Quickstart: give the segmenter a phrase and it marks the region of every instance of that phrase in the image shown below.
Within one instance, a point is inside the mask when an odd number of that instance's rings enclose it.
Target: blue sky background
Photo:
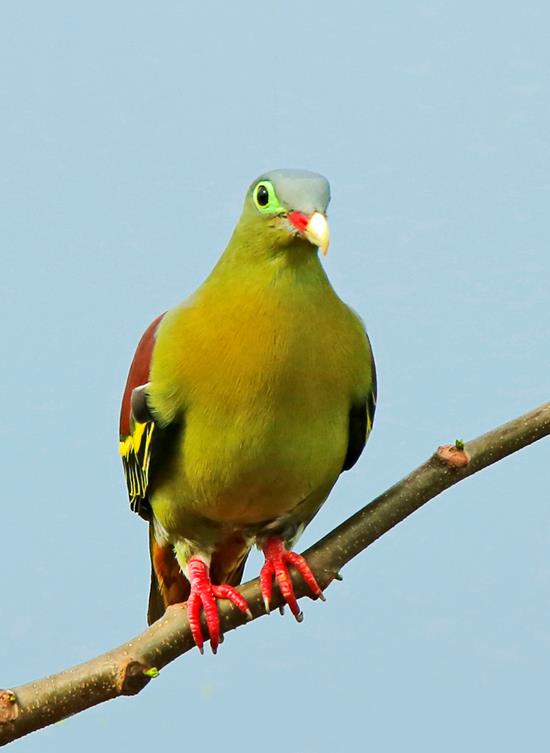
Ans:
[[[117,449],[117,421],[121,391],[137,339],[152,318],[189,294],[206,276],[232,231],[249,181],[272,167],[304,167],[325,173],[332,183],[332,248],[325,265],[337,291],[365,318],[377,357],[380,391],[375,431],[360,464],[342,479],[300,543],[304,548],[426,458],[439,443],[473,437],[549,399],[550,7],[546,2],[293,2],[263,3],[22,2],[0,5],[0,310],[2,341],[0,448],[2,481],[2,619],[0,623],[0,686],[9,687],[70,666],[123,642],[144,627],[149,571],[145,524],[129,512]],[[167,749],[323,753],[336,750],[423,751],[541,750],[547,743],[550,660],[550,531],[548,442],[541,442],[454,488],[391,532],[344,570],[344,582],[330,587],[326,605],[306,601],[303,625],[274,614],[228,636],[218,656],[190,654],[172,664],[138,698],[115,700],[16,743],[13,749],[27,752]],[[261,561],[254,555],[246,574],[256,576]]]

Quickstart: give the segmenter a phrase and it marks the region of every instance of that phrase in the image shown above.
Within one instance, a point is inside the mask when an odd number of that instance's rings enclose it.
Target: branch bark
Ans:
[[[27,734],[117,696],[137,694],[167,664],[194,647],[184,605],[177,605],[169,608],[163,618],[139,635],[115,649],[63,672],[8,690],[0,690],[0,745],[4,745]],[[440,447],[429,460],[343,523],[304,553],[321,587],[326,588],[337,575],[340,569],[360,552],[428,501],[456,483],[532,443],[550,434],[550,402],[463,445]],[[248,601],[254,619],[265,614],[258,582],[256,578],[239,589]],[[220,604],[220,618],[224,633],[239,626],[246,620],[242,614],[228,602]],[[298,578],[293,578],[297,597],[307,596],[307,586]],[[273,596],[273,606],[280,606],[280,596],[276,591]]]

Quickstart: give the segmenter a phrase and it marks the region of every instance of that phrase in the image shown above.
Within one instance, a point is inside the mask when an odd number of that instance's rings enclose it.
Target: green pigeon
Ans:
[[[240,583],[247,555],[255,544],[266,557],[259,578],[267,612],[275,581],[295,617],[302,619],[288,570],[291,565],[301,574],[316,598],[323,594],[305,560],[291,548],[321,507],[341,473],[357,463],[372,427],[376,401],[376,373],[366,328],[357,314],[340,299],[329,282],[317,251],[327,254],[329,235],[326,213],[330,198],[329,182],[321,175],[307,171],[282,169],[267,172],[253,182],[246,194],[242,215],[227,246],[208,278],[190,297],[152,322],[140,341],[130,369],[122,403],[120,423],[120,449],[132,508],[148,521],[152,571],[148,616],[149,623],[161,617],[168,605],[185,601],[194,640],[202,653],[201,610],[205,615],[212,649],[215,653],[221,638],[217,599],[228,599],[248,615],[247,603],[235,587]]]

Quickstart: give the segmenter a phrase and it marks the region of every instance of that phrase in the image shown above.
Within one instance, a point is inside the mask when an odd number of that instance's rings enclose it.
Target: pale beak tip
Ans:
[[[329,229],[327,220],[325,216],[319,212],[315,212],[310,218],[304,234],[312,244],[318,246],[322,254],[326,256],[328,252],[329,244]]]

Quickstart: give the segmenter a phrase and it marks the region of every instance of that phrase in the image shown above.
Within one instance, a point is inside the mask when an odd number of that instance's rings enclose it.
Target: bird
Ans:
[[[376,370],[369,339],[362,319],[339,298],[328,279],[318,252],[327,253],[329,242],[327,212],[331,186],[324,176],[307,170],[277,169],[264,173],[249,186],[239,220],[225,250],[204,282],[188,299],[154,319],[139,341],[123,393],[119,427],[120,449],[131,508],[149,523],[151,578],[147,617],[149,625],[161,617],[171,604],[186,602],[190,627],[196,645],[203,654],[205,638],[200,624],[203,611],[213,653],[222,641],[217,599],[228,599],[242,612],[251,618],[247,602],[238,590],[247,556],[255,545],[265,554],[259,580],[265,608],[269,612],[275,582],[296,620],[302,619],[288,567],[297,569],[315,598],[325,598],[305,559],[292,550],[298,538],[322,506],[341,473],[352,468],[361,455],[373,424],[377,396]]]

